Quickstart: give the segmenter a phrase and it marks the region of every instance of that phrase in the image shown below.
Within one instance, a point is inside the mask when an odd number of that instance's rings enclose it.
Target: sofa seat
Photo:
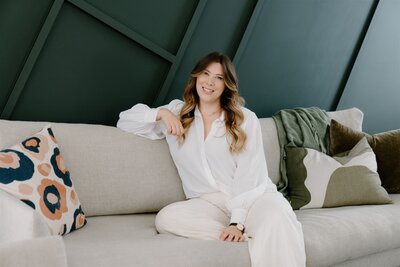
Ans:
[[[250,266],[247,243],[231,243],[193,240],[166,234],[157,234],[154,224],[155,214],[136,214],[134,215],[120,215],[89,217],[87,226],[64,237],[69,266],[139,266],[143,267],[164,266],[184,267],[191,266],[215,266],[221,267]],[[354,259],[356,260],[370,254],[374,254],[387,251],[400,247],[400,195],[390,195],[395,204],[383,205],[353,206],[327,209],[313,209],[296,211],[299,221],[302,223],[305,237],[307,257],[307,266],[329,266]]]
[[[250,260],[246,243],[231,243],[188,239],[167,234],[157,234],[154,223],[156,214],[136,214],[134,215],[120,215],[89,217],[87,225],[81,229],[65,236],[64,240],[69,267],[93,266],[104,267],[136,266],[145,267],[165,266],[182,267],[213,267],[237,267],[250,266]]]
[[[391,250],[400,247],[400,194],[391,194],[390,196],[395,204],[379,205],[351,206],[337,208],[317,209],[312,209],[296,211],[297,216],[303,227],[306,248],[307,260],[307,266],[329,266],[350,260],[360,258],[367,255]],[[397,254],[397,259],[400,259],[400,254]],[[398,266],[398,260],[397,264],[392,266]]]

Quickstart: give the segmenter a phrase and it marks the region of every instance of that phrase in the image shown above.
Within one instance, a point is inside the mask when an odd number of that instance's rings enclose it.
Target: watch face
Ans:
[[[236,227],[241,231],[245,230],[244,229],[244,225],[242,224],[237,224]]]

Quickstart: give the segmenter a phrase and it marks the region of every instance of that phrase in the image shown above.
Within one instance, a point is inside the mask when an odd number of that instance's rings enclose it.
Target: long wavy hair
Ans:
[[[221,107],[225,113],[225,123],[227,134],[230,144],[230,153],[238,153],[244,150],[247,138],[246,134],[241,127],[240,127],[244,119],[244,115],[240,107],[244,105],[244,99],[238,94],[238,81],[235,69],[229,57],[219,52],[212,52],[204,57],[197,63],[192,71],[188,82],[185,88],[183,95],[184,104],[180,113],[180,120],[184,129],[184,133],[180,138],[180,142],[185,141],[185,136],[188,131],[190,126],[194,119],[195,106],[199,104],[199,97],[196,88],[196,81],[198,76],[212,63],[216,62],[222,65],[225,88],[221,96],[220,101]]]

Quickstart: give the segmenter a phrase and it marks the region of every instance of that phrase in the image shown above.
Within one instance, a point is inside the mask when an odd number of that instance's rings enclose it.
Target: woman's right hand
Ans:
[[[169,110],[165,108],[161,108],[158,112],[156,120],[162,120],[166,127],[167,131],[167,133],[171,135],[180,137],[184,134],[184,130],[182,125],[179,119]]]

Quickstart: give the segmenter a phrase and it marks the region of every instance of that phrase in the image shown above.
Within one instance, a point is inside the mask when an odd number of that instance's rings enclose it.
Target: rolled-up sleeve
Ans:
[[[183,104],[182,100],[173,100],[167,105],[156,108],[151,108],[144,104],[138,104],[134,105],[131,109],[121,112],[117,123],[117,127],[125,131],[133,133],[140,136],[148,138],[153,140],[165,138],[165,132],[162,125],[162,122],[156,120],[158,112],[161,108],[166,108],[172,112],[178,117]]]

